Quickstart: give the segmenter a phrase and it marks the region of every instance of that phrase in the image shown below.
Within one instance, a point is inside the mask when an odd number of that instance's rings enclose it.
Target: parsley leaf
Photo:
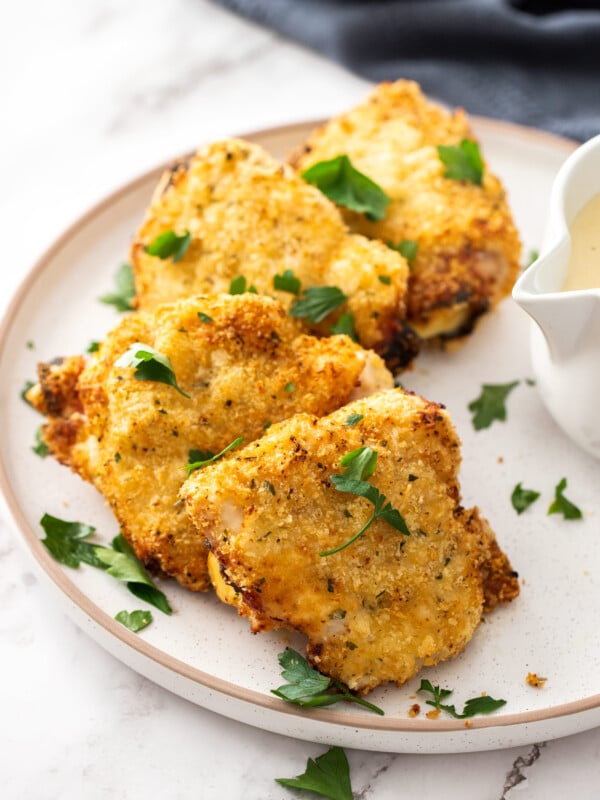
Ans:
[[[28,405],[33,408],[32,404],[26,396],[30,389],[36,385],[32,380],[26,380],[20,393],[21,399]]]
[[[97,341],[91,341],[87,347],[86,352],[91,354],[99,351],[100,345],[101,344]]]
[[[353,427],[360,421],[364,418],[364,415],[356,413],[348,415],[344,424],[344,427]]]
[[[257,289],[253,285],[247,286],[246,278],[242,275],[240,275],[231,280],[228,293],[231,295],[240,295],[246,293],[250,293],[257,294]]]
[[[513,507],[517,512],[519,514],[523,513],[528,507],[540,497],[540,493],[534,490],[527,489],[523,489],[520,481],[514,488],[511,497],[511,502]]]
[[[353,796],[350,778],[348,761],[345,753],[342,748],[335,746],[314,760],[310,758],[307,760],[306,771],[295,778],[275,778],[276,782],[282,785],[312,792],[332,800],[353,800]]]
[[[134,378],[138,380],[146,380],[164,383],[172,386],[181,394],[187,398],[191,397],[178,386],[171,361],[166,355],[160,353],[150,346],[136,341],[115,363],[116,367],[135,367]]]
[[[363,497],[373,504],[374,508],[371,516],[355,535],[339,546],[319,554],[321,557],[328,556],[343,550],[364,534],[374,521],[381,519],[405,535],[411,534],[400,512],[392,506],[385,496],[374,486],[366,481],[374,473],[377,460],[377,452],[369,447],[362,447],[346,454],[340,461],[340,466],[347,467],[342,474],[334,474],[329,477],[337,490]]]
[[[49,449],[42,436],[42,428],[41,426],[36,430],[35,439],[35,445],[31,447],[33,452],[42,458],[44,458],[48,455]]]
[[[188,477],[195,471],[202,468],[211,463],[213,463],[230,451],[237,447],[244,441],[243,437],[238,437],[217,454],[202,453],[200,454],[208,457],[187,464],[186,467]],[[193,452],[199,452],[197,451],[190,451],[190,457]]]
[[[303,172],[302,177],[309,183],[316,186],[324,195],[337,204],[358,212],[363,212],[369,220],[376,221],[383,219],[390,203],[390,198],[378,185],[365,175],[354,168],[347,155],[340,155],[330,160],[318,162]]]
[[[136,610],[129,612],[122,610],[116,614],[115,619],[133,632],[138,632],[148,626],[153,620],[152,613],[148,610]]]
[[[515,381],[507,384],[483,384],[480,396],[468,404],[468,409],[473,412],[472,423],[476,431],[489,427],[494,420],[506,421],[506,411],[505,402],[509,394],[519,383],[519,381]]]
[[[102,295],[99,299],[102,303],[114,306],[117,311],[122,312],[126,312],[132,310],[133,306],[132,302],[135,296],[135,288],[133,270],[130,264],[124,262],[118,269],[114,277],[115,291]]]
[[[287,292],[296,295],[300,294],[301,285],[301,281],[295,277],[293,271],[290,269],[286,269],[281,275],[276,274],[273,279],[273,283],[274,289]]]
[[[405,239],[398,244],[395,244],[391,242],[385,242],[389,248],[398,252],[405,258],[410,268],[415,259],[418,251],[418,242],[413,240]]]
[[[208,324],[213,322],[213,319],[208,315],[202,312],[197,312],[197,315],[200,320],[201,321]]]
[[[306,660],[296,651],[288,647],[277,656],[282,669],[282,676],[288,683],[281,686],[277,689],[270,691],[275,695],[288,702],[303,707],[319,707],[331,705],[342,700],[356,703],[381,715],[385,714],[381,709],[352,694],[345,685],[326,676],[311,667]]]
[[[173,230],[168,230],[157,236],[145,249],[146,253],[152,256],[156,256],[163,260],[165,260],[172,257],[173,263],[178,263],[185,255],[191,243],[191,233],[187,230],[180,236],[176,234]]]
[[[562,478],[555,488],[555,498],[549,507],[547,514],[562,513],[565,519],[581,519],[583,515],[580,509],[565,497],[563,493],[567,486],[567,478]]]
[[[531,249],[528,254],[527,259],[523,265],[523,270],[527,269],[536,262],[539,258],[539,251],[535,249]]]
[[[347,297],[342,290],[334,286],[320,286],[308,288],[303,294],[302,297],[294,301],[290,309],[290,315],[296,318],[308,318],[309,322],[317,323],[321,321],[333,311],[346,301]]]
[[[98,568],[104,568],[103,563],[97,558],[96,553],[97,546],[85,541],[95,532],[95,528],[80,522],[71,522],[60,519],[46,513],[40,520],[40,524],[47,536],[41,541],[56,561],[72,568],[78,568],[80,563],[83,562]]]
[[[344,334],[357,343],[358,339],[354,324],[354,315],[351,311],[347,313],[342,314],[337,322],[331,328],[331,333],[335,335]]]
[[[437,149],[440,160],[447,167],[443,177],[460,181],[469,181],[481,187],[484,167],[478,144],[474,141],[467,139],[463,139],[458,146],[437,145]]]
[[[464,719],[479,715],[489,714],[501,707],[506,705],[506,701],[501,699],[495,699],[490,696],[486,695],[468,699],[465,703],[462,713],[458,713],[454,705],[446,705],[441,702],[448,698],[453,692],[453,690],[443,689],[438,686],[433,686],[429,680],[422,680],[418,692],[427,693],[432,694],[432,700],[426,700],[427,704],[439,710],[445,711],[453,717],[459,719]]]

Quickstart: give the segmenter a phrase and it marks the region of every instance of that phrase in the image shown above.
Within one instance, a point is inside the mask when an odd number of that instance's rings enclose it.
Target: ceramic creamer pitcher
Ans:
[[[552,187],[549,212],[542,252],[538,260],[521,275],[513,290],[513,298],[534,320],[531,336],[532,363],[539,390],[548,409],[556,421],[574,441],[591,454],[600,459],[600,272],[593,288],[562,291],[569,272],[572,246],[571,229],[576,216],[600,191],[600,135],[580,147],[569,157],[560,170]],[[600,229],[600,215],[596,223]]]

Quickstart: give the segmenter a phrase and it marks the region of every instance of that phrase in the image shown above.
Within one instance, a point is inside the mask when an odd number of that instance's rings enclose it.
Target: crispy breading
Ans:
[[[405,297],[408,272],[406,260],[382,244],[349,232],[338,209],[315,188],[304,183],[288,165],[281,164],[256,145],[239,140],[228,140],[203,147],[187,162],[178,162],[160,181],[144,221],[133,242],[131,252],[139,308],[149,310],[162,303],[199,293],[228,292],[231,280],[241,275],[261,293],[275,297],[288,309],[295,298],[290,292],[273,289],[274,276],[290,269],[301,282],[302,289],[318,286],[339,286],[349,299],[319,324],[306,324],[310,332],[326,336],[342,314],[352,312],[358,338],[362,345],[377,350],[394,369],[408,364],[418,349],[418,337],[405,324]],[[188,251],[177,263],[147,254],[146,248],[157,236],[171,230],[180,235],[189,230],[192,238]]]
[[[200,536],[210,541],[212,573],[220,598],[237,606],[240,614],[249,618],[253,632],[279,628],[295,629],[308,636],[308,659],[321,671],[362,694],[385,682],[405,683],[424,665],[432,665],[458,654],[471,638],[483,615],[486,591],[485,578],[490,558],[494,558],[493,600],[501,602],[519,593],[515,575],[488,525],[475,509],[462,509],[457,475],[460,460],[459,439],[444,408],[400,389],[385,391],[351,403],[322,419],[302,413],[273,427],[261,438],[187,480],[180,491]],[[411,535],[404,535],[382,519],[376,520],[357,541],[333,555],[320,555],[349,540],[368,520],[374,507],[366,498],[337,490],[329,476],[341,472],[340,459],[349,452],[368,445],[378,453],[376,469],[370,481],[402,515]],[[363,415],[354,426],[347,425],[349,414]]]
[[[459,145],[462,139],[476,140],[463,109],[450,113],[425,99],[416,83],[401,80],[377,86],[361,105],[333,119],[311,135],[304,147],[291,157],[292,162],[301,171],[320,161],[347,154],[354,166],[381,186],[391,199],[385,218],[378,222],[369,221],[365,215],[343,209],[344,217],[352,229],[365,235],[398,245],[405,240],[416,241],[419,248],[411,270],[407,303],[409,324],[425,339],[455,337],[470,332],[477,317],[509,294],[519,269],[520,243],[501,182],[485,167],[482,186],[444,177],[445,168],[438,155],[437,145]]]
[[[344,335],[320,340],[304,334],[276,301],[250,294],[239,296],[201,296],[158,308],[154,313],[134,313],[123,318],[87,362],[81,356],[65,359],[62,364],[39,365],[39,383],[27,396],[48,418],[42,434],[53,455],[99,489],[108,501],[138,557],[150,568],[172,576],[189,589],[208,589],[205,543],[195,532],[181,505],[176,505],[178,491],[185,478],[190,449],[218,453],[239,436],[248,441],[261,435],[266,426],[303,410],[320,416],[346,403],[351,397],[393,384],[392,377],[376,354],[365,351]],[[133,368],[117,366],[115,362],[136,342],[151,347],[170,358],[177,381],[189,399],[168,384],[135,378]]]

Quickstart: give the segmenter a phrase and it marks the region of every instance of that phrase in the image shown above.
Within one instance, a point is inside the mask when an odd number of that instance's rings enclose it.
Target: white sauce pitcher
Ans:
[[[600,459],[600,279],[597,288],[572,291],[561,291],[567,275],[571,249],[570,226],[578,213],[600,190],[600,134],[578,148],[567,160],[559,171],[552,188],[548,220],[541,254],[538,260],[520,276],[513,290],[513,298],[534,320],[531,336],[531,349],[533,369],[542,398],[555,420],[576,443],[593,455]]]

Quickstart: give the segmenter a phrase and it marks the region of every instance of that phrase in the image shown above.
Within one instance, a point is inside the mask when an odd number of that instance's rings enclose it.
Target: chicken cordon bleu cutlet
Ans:
[[[384,391],[356,401],[320,419],[303,413],[274,426],[260,439],[188,479],[180,491],[199,536],[210,543],[209,567],[218,595],[249,619],[253,632],[282,628],[298,631],[308,637],[307,658],[317,669],[362,694],[385,682],[406,683],[423,665],[432,665],[461,653],[479,624],[484,612],[519,595],[517,576],[477,508],[462,508],[457,474],[460,460],[458,437],[444,407],[399,389]]]
[[[330,334],[342,317],[364,347],[376,350],[394,370],[407,365],[418,351],[419,339],[404,321],[408,265],[404,258],[381,243],[350,232],[337,208],[319,190],[303,181],[290,166],[278,162],[259,146],[234,139],[203,146],[191,159],[175,164],[160,180],[144,220],[132,244],[130,256],[134,270],[137,307],[148,311],[161,304],[199,293],[229,292],[232,280],[243,281],[236,291],[251,290],[277,298],[288,310],[294,305],[307,331],[321,336]],[[159,237],[176,235],[187,245],[173,257],[154,254]],[[324,306],[304,312],[297,302],[316,289],[332,292]]]
[[[78,356],[39,366],[39,383],[28,392],[28,400],[47,417],[42,436],[54,457],[93,484],[105,496],[137,556],[153,571],[175,577],[186,588],[201,591],[209,588],[204,537],[198,536],[177,497],[189,462],[199,463],[220,452],[241,436],[247,442],[260,436],[270,425],[301,411],[321,416],[365,393],[393,385],[393,380],[380,358],[342,335],[319,340],[303,333],[275,300],[250,294],[238,296],[200,296],[162,306],[152,313],[136,312],[125,317],[88,359]]]
[[[382,221],[370,221],[365,214],[342,208],[344,218],[352,230],[397,247],[410,246],[413,256],[407,302],[408,323],[424,340],[440,340],[463,336],[470,332],[477,318],[509,294],[519,269],[520,243],[502,185],[485,164],[477,164],[478,156],[471,149],[463,152],[461,142],[476,141],[468,119],[462,108],[451,113],[428,101],[415,82],[401,80],[376,87],[363,103],[328,122],[310,136],[304,146],[290,158],[300,173],[320,162],[347,155],[355,168],[366,175],[386,192],[391,201]],[[454,148],[451,154],[462,166],[484,167],[480,186],[471,172],[471,179],[462,179],[460,170],[446,177],[447,166],[441,160],[438,146]]]

